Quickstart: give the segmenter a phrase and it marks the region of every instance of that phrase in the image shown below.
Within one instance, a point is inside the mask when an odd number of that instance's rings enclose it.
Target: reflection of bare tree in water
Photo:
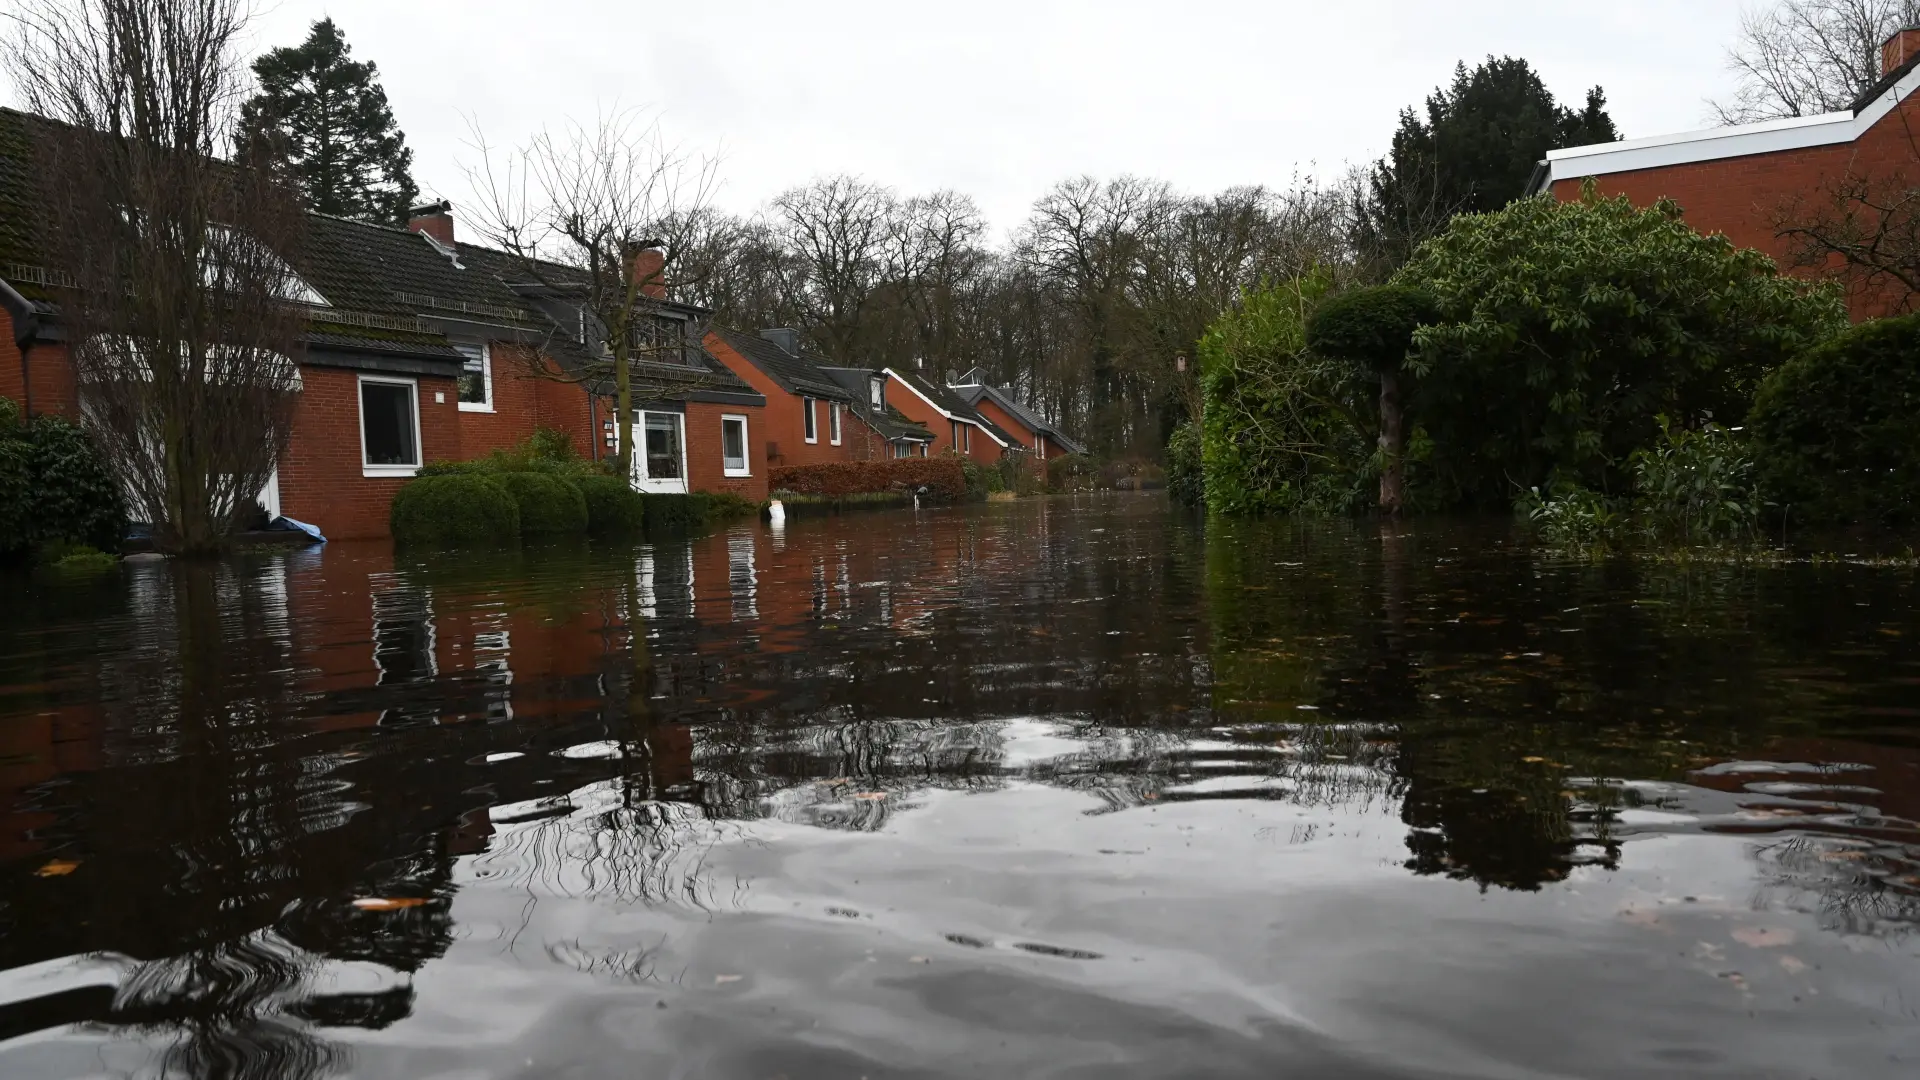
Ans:
[[[1920,846],[1888,843],[1849,843],[1827,836],[1789,833],[1752,845],[1749,850],[1760,868],[1763,881],[1753,903],[1756,908],[1815,911],[1824,930],[1883,938],[1902,937],[1920,933]]]
[[[278,1016],[316,965],[314,959],[268,934],[260,935],[139,965],[120,985],[109,1020],[165,1043],[153,1064],[153,1075],[204,1080],[307,1080],[333,1071],[341,1062],[339,1054],[302,1024],[288,1022]]]

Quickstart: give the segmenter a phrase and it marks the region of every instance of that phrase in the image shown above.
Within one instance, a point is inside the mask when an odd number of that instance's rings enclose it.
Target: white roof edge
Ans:
[[[1914,69],[1857,114],[1846,111],[1550,151],[1544,162],[1542,187],[1564,180],[1855,142],[1920,86],[1920,68]]]

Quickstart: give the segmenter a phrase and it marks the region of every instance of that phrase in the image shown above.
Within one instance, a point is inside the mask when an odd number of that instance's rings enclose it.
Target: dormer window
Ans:
[[[884,409],[884,385],[885,381],[883,377],[875,377],[870,380],[870,406],[876,410]]]

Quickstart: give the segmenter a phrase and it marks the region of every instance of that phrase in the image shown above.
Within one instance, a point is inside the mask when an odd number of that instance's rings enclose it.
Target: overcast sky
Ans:
[[[825,173],[852,172],[910,193],[948,186],[974,195],[999,231],[1014,226],[1045,187],[1074,174],[1144,173],[1196,192],[1238,184],[1284,185],[1298,168],[1330,176],[1385,150],[1400,108],[1420,101],[1462,61],[1499,53],[1527,58],[1564,102],[1603,84],[1616,122],[1629,138],[1704,127],[1705,99],[1728,89],[1724,60],[1742,0],[1613,0],[1600,4],[1558,4],[1532,0],[984,0],[707,0],[691,5],[642,0],[258,0],[257,48],[298,43],[312,20],[331,14],[360,59],[376,61],[397,117],[416,153],[416,176],[424,191],[460,201],[468,194],[465,116],[477,118],[493,142],[517,142],[543,124],[616,104],[655,109],[675,143],[721,156],[720,205],[749,211],[780,190]]]

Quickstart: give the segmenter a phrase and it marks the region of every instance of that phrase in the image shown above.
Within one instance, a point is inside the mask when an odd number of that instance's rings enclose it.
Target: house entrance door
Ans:
[[[638,452],[635,456],[633,481],[636,489],[646,493],[667,494],[683,494],[687,492],[685,449],[684,417],[681,413],[641,412],[636,418],[636,427],[640,429]]]

